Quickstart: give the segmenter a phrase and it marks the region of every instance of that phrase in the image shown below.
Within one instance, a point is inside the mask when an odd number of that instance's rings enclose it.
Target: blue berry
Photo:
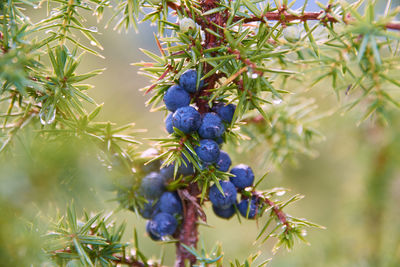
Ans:
[[[219,157],[220,151],[218,144],[213,140],[209,139],[203,139],[202,141],[201,139],[199,146],[195,147],[195,151],[197,155],[200,159],[201,160],[206,163],[215,163]]]
[[[222,120],[227,123],[231,123],[232,121],[233,117],[236,107],[235,105],[231,104],[226,105],[222,104],[218,104],[215,108],[215,112],[219,115]]]
[[[173,113],[171,113],[166,117],[165,122],[165,126],[168,133],[171,134],[174,132],[173,128],[172,117]]]
[[[230,158],[228,154],[224,151],[220,151],[220,154],[217,161],[217,167],[220,171],[227,172],[229,169],[232,163]]]
[[[185,165],[182,161],[182,163],[179,167],[178,170],[178,174],[180,174],[184,176],[193,175],[195,172],[193,164],[190,162],[184,154],[182,154],[182,158],[183,160],[186,164],[186,167]]]
[[[190,93],[194,93],[196,92],[197,78],[197,71],[192,69],[189,69],[182,74],[179,79],[179,85],[185,90]],[[204,84],[203,80],[201,80],[199,85],[199,89],[201,89],[202,88]]]
[[[235,213],[235,209],[234,205],[229,206],[226,208],[221,208],[217,207],[214,205],[212,205],[212,208],[215,214],[216,215],[221,218],[228,219],[230,219]]]
[[[240,164],[231,169],[230,173],[236,176],[230,177],[230,181],[239,189],[243,189],[247,187],[252,185],[254,181],[254,174],[251,168],[248,166],[244,164]]]
[[[174,172],[175,164],[172,164],[165,166],[160,169],[160,173],[163,177],[164,179],[165,184],[174,178]]]
[[[156,231],[156,225],[154,221],[151,220],[147,222],[146,227],[146,231],[151,239],[154,241],[158,241],[162,239],[161,238],[160,236],[155,234],[154,232]]]
[[[159,206],[160,206],[158,202],[154,200],[148,200],[148,202],[143,204],[143,207],[139,208],[138,212],[143,218],[148,219],[152,218],[159,210]]]
[[[215,113],[206,113],[202,119],[202,121],[200,126],[198,130],[198,132],[201,138],[206,139],[213,139],[217,138],[221,136],[225,130],[225,127],[222,122],[220,117]]]
[[[158,160],[155,160],[145,165],[143,165],[142,169],[144,173],[146,173],[155,172],[159,170],[161,165],[161,161],[157,159]]]
[[[221,193],[215,183],[210,189],[209,194],[209,198],[213,205],[219,208],[227,208],[235,203],[236,203],[236,198],[237,192],[235,187],[231,182],[227,181],[219,181],[220,185],[224,193],[224,194]]]
[[[173,112],[177,110],[178,108],[188,106],[190,103],[190,97],[189,93],[184,90],[178,85],[172,85],[166,92],[163,99],[167,109]]]
[[[156,199],[160,197],[164,191],[164,179],[159,173],[153,172],[143,178],[140,185],[139,192],[147,199]]]
[[[162,212],[154,216],[150,223],[150,229],[152,233],[156,236],[158,236],[162,237],[168,235],[173,235],[177,229],[178,223],[174,216],[168,213]]]
[[[190,106],[185,106],[187,107],[182,107],[177,109],[174,113],[172,118],[173,126],[175,127],[186,134],[188,134],[196,131],[200,126],[201,121],[201,117],[198,111],[194,108]]]
[[[181,214],[182,212],[182,204],[181,200],[179,196],[176,192],[164,192],[159,201],[160,205],[159,206],[161,212],[163,212],[168,213],[172,215],[177,214]]]
[[[246,214],[247,216],[247,211],[249,207],[249,199],[242,199],[238,205],[238,209],[241,215],[246,218],[250,219],[254,219],[259,212],[260,208],[261,208],[259,202],[257,198],[253,197],[252,198],[250,202],[250,208],[249,213],[247,218]]]

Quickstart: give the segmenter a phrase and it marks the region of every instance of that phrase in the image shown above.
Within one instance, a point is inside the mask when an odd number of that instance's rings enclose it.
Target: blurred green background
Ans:
[[[233,164],[245,163],[254,166],[257,177],[261,177],[267,170],[271,172],[260,188],[284,187],[291,188],[291,193],[302,193],[306,198],[288,209],[289,213],[326,226],[327,230],[312,230],[308,232],[307,238],[311,245],[299,244],[290,253],[282,250],[274,256],[270,266],[400,266],[400,162],[400,119],[397,112],[392,115],[392,125],[381,126],[369,119],[358,127],[356,124],[362,112],[352,111],[343,115],[338,112],[319,121],[319,130],[326,136],[326,140],[313,146],[320,156],[314,158],[298,155],[296,164],[286,163],[279,168],[269,165],[260,165],[263,160],[255,150],[234,154],[234,145],[223,148],[232,153]],[[40,256],[38,237],[46,230],[48,219],[60,209],[61,214],[73,198],[79,209],[83,208],[89,211],[110,211],[119,205],[113,200],[114,195],[108,191],[109,183],[108,173],[98,161],[94,149],[89,145],[72,139],[54,143],[49,140],[42,140],[27,128],[19,137],[11,152],[0,157],[0,257],[15,255],[9,262],[18,262],[15,266],[27,266]],[[153,33],[157,29],[146,24],[140,24],[138,35],[133,32],[119,34],[111,29],[103,30],[104,22],[97,26],[102,34],[98,37],[103,46],[105,59],[85,55],[80,71],[84,72],[101,67],[107,68],[104,74],[90,80],[96,86],[89,94],[99,103],[105,103],[100,119],[123,123],[135,122],[138,129],[148,129],[146,133],[138,134],[137,139],[145,144],[142,149],[150,144],[146,138],[166,136],[163,120],[165,114],[161,112],[151,112],[145,105],[146,97],[138,89],[150,84],[146,78],[137,74],[138,69],[129,64],[147,59],[138,49],[142,47],[157,53]],[[209,227],[200,226],[200,240],[208,250],[217,242],[221,242],[225,256],[225,263],[235,258],[242,260],[249,254],[261,251],[260,261],[271,257],[272,242],[261,245],[253,242],[259,230],[257,222],[244,220],[240,225],[236,218],[229,221],[216,218],[207,207]],[[145,221],[129,211],[121,211],[117,213],[118,221],[127,221],[126,241],[131,239],[134,225],[138,230],[141,248],[150,256],[158,257],[165,248],[167,266],[173,265],[174,245],[166,245],[164,249],[145,235]],[[327,90],[328,84],[321,83],[304,93],[302,88],[292,90],[304,97],[314,97],[320,105],[336,110],[345,99],[338,101],[333,90]],[[17,246],[18,252],[11,253]]]

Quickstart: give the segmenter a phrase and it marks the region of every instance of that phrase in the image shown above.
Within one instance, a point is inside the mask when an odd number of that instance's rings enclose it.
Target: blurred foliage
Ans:
[[[317,122],[333,112],[319,112],[315,110],[319,107],[314,99],[303,100],[294,98],[283,103],[281,100],[274,100],[272,105],[267,108],[265,112],[271,122],[267,121],[261,116],[250,113],[247,115],[246,124],[241,127],[243,133],[249,137],[240,143],[248,145],[239,146],[239,150],[248,151],[259,150],[260,157],[266,159],[261,163],[264,165],[271,162],[279,166],[286,160],[295,161],[298,153],[304,154],[311,157],[316,157],[317,153],[313,147],[314,143],[324,140],[324,135],[316,128]],[[269,149],[263,146],[259,149],[261,144],[267,145]]]

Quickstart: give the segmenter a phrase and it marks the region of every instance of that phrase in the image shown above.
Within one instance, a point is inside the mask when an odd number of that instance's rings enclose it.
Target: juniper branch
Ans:
[[[283,6],[277,11],[266,12],[259,17],[254,16],[247,18],[241,16],[237,16],[232,20],[235,22],[242,20],[244,23],[257,22],[276,21],[280,21],[284,24],[288,22],[297,21],[319,21],[323,23],[331,22],[333,23],[337,23],[339,22],[335,17],[330,14],[330,7],[328,6],[327,10],[323,11],[315,12],[305,12],[299,15],[291,14],[286,11],[286,7]],[[175,3],[168,1],[168,7],[176,11],[189,11],[182,6]],[[391,22],[383,26],[387,29],[398,30],[400,31],[400,22]],[[196,22],[201,25],[205,22],[199,18],[195,18]],[[187,12],[189,17],[193,18],[192,17],[191,13]],[[203,1],[205,3],[209,3],[213,1]],[[344,17],[350,17],[345,15]]]

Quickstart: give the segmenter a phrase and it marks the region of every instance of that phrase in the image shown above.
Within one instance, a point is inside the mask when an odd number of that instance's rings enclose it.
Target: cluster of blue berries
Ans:
[[[179,85],[173,85],[167,90],[164,96],[164,102],[167,108],[171,112],[166,118],[165,123],[167,132],[171,134],[174,133],[174,128],[186,134],[190,134],[197,132],[201,139],[199,145],[195,149],[196,154],[203,163],[205,167],[210,164],[216,164],[221,171],[227,172],[231,163],[229,156],[225,153],[220,153],[219,145],[223,142],[222,136],[225,131],[225,124],[231,124],[235,109],[234,104],[225,105],[221,103],[214,106],[213,111],[201,115],[194,107],[190,106],[191,98],[190,93],[194,93],[203,86],[202,80],[198,89],[196,88],[197,82],[197,71],[193,70],[187,70],[181,76],[179,80]]]
[[[249,219],[254,219],[260,211],[262,207],[262,201],[256,196],[252,196],[250,202],[248,197],[242,197],[241,201],[237,204],[237,195],[238,191],[241,191],[248,187],[252,186],[254,181],[254,174],[251,168],[244,164],[239,164],[231,169],[230,172],[233,176],[230,177],[229,181],[220,181],[219,183],[223,193],[219,189],[216,184],[211,187],[209,193],[209,199],[211,202],[214,213],[219,217],[227,219],[231,218],[234,215],[237,208],[242,216]]]
[[[165,122],[168,133],[172,134],[175,128],[186,134],[190,134],[197,132],[200,138],[199,145],[195,147],[195,151],[202,164],[203,168],[213,164],[221,171],[228,172],[232,162],[229,156],[226,152],[220,150],[220,146],[223,142],[223,135],[226,126],[231,124],[236,107],[232,104],[226,105],[222,103],[217,104],[212,108],[211,112],[200,114],[194,107],[190,106],[191,99],[191,95],[201,89],[203,85],[201,80],[199,88],[196,87],[198,76],[196,70],[188,70],[181,75],[179,81],[179,85],[172,85],[166,92],[163,99],[167,109],[172,112],[167,116]],[[254,174],[250,167],[241,163],[230,171],[233,176],[229,181],[221,181],[220,184],[224,194],[214,185],[210,188],[209,197],[213,205],[213,209],[216,215],[220,217],[230,219],[236,212],[235,206],[243,216],[251,219],[256,217],[257,213],[260,209],[261,201],[255,196],[252,197],[249,205],[249,198],[242,199],[237,205],[237,191],[253,185],[254,179]]]
[[[139,213],[143,218],[148,219],[146,230],[151,239],[155,241],[161,240],[166,236],[172,236],[176,231],[182,216],[182,201],[177,192],[166,191],[166,186],[173,178],[173,167],[170,166],[160,169],[161,163],[160,161],[156,160],[147,165],[144,166],[144,170],[147,174],[141,181],[139,189],[139,194],[147,200],[138,210]],[[146,153],[156,154],[157,151],[150,149]]]
[[[196,133],[200,139],[198,143],[194,148],[202,169],[211,168],[223,172],[228,172],[232,163],[229,154],[219,149],[224,141],[223,135],[232,122],[236,107],[232,104],[217,103],[205,113],[201,114],[195,107],[190,105],[193,97],[196,97],[204,85],[202,80],[198,82],[199,77],[196,70],[190,70],[184,72],[179,79],[179,84],[172,85],[165,93],[163,99],[167,109],[171,112],[167,117],[165,121],[166,130],[171,134],[176,132],[190,135]],[[179,193],[167,191],[166,187],[169,182],[174,179],[175,163],[162,167],[160,161],[156,160],[142,168],[145,174],[139,188],[139,193],[146,201],[138,210],[142,217],[148,220],[146,230],[152,240],[161,240],[166,236],[173,236],[176,232],[182,219],[183,206]],[[220,188],[215,184],[209,189],[209,197],[214,212],[217,216],[227,219],[231,218],[238,210],[242,216],[251,219],[255,218],[262,206],[261,201],[256,196],[250,197],[242,197],[241,202],[237,202],[237,193],[243,193],[245,188],[253,186],[254,174],[249,166],[241,164],[234,167],[229,171],[232,175],[228,181],[219,181]],[[185,163],[180,165],[177,171],[178,176],[187,176],[195,174],[195,169],[193,165],[182,153],[182,159]],[[150,154],[156,155],[158,151],[152,150]]]

